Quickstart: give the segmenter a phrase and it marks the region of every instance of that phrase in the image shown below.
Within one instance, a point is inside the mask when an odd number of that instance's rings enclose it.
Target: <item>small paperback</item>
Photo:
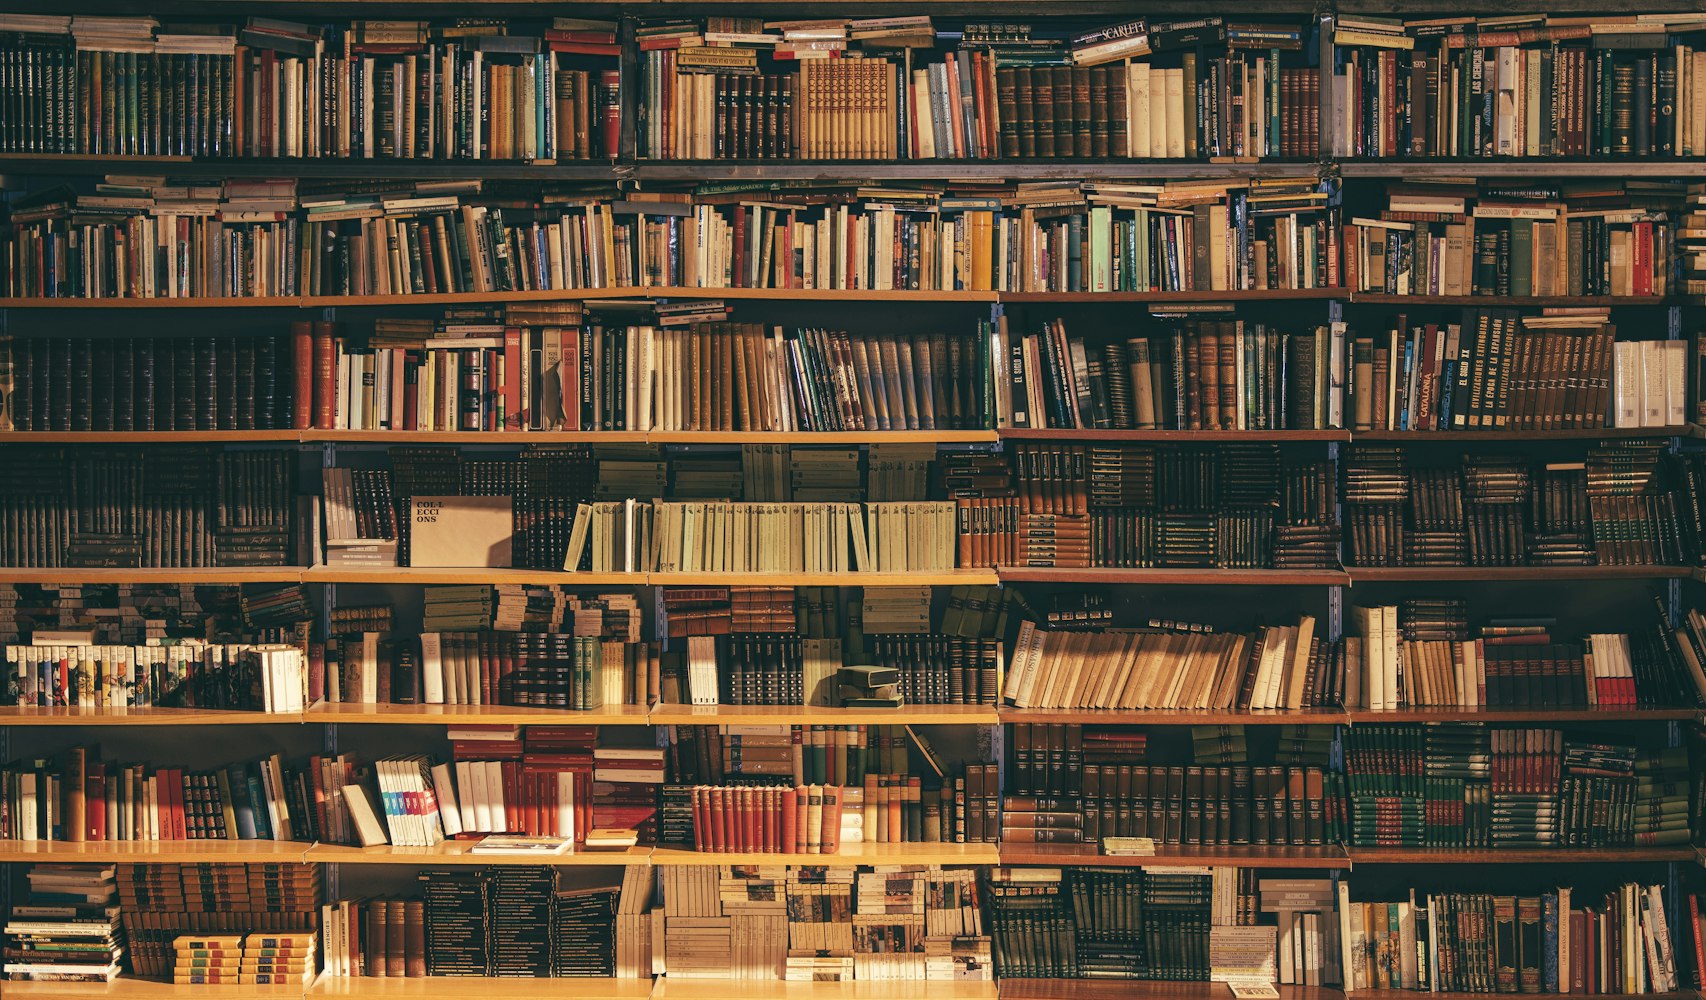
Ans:
[[[474,845],[471,854],[528,856],[558,855],[573,852],[573,839],[564,837],[493,834],[485,837]]]
[[[1270,982],[1250,981],[1234,981],[1228,983],[1233,996],[1239,1000],[1275,1000],[1279,995],[1277,987]]]
[[[1154,838],[1142,837],[1107,837],[1102,840],[1103,854],[1109,856],[1155,856],[1156,850]]]

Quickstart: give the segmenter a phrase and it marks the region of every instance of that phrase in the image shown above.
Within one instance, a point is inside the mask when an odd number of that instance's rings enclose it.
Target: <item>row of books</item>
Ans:
[[[672,325],[700,314],[654,303],[656,325],[582,325],[579,302],[552,309],[563,326],[508,326],[503,311],[468,309],[439,321],[380,320],[367,340],[337,335],[332,324],[292,323],[288,364],[279,338],[11,339],[0,345],[0,371],[10,362],[11,429],[77,431],[310,429],[480,431],[572,430],[912,430],[1023,427],[1213,430],[1315,429],[1344,426],[1346,401],[1355,430],[1441,430],[1675,426],[1686,422],[1688,346],[1684,340],[1619,342],[1606,312],[1549,309],[1539,317],[1510,310],[1466,310],[1460,322],[1395,328],[1380,336],[1359,336],[1339,324],[1295,334],[1240,320],[1191,322],[1173,331],[1089,346],[1057,320],[1015,337],[1003,321],[960,334],[896,335],[728,324]],[[92,390],[91,405],[78,405],[80,383]]]
[[[289,488],[293,456],[275,452],[228,452],[196,446],[166,446],[147,449],[65,449],[25,447],[11,452],[12,474],[0,488],[0,565],[36,567],[81,566],[123,567],[250,566],[286,565],[292,560],[296,501]]]
[[[1335,21],[1335,56],[1330,109],[1334,151],[1337,155],[1374,158],[1594,157],[1599,158],[1694,157],[1706,151],[1706,100],[1698,96],[1706,66],[1697,55],[1699,23],[1689,16],[1617,15],[1595,18],[1536,14],[1479,18],[1468,16],[1413,21],[1355,16]]]
[[[1321,184],[1312,176],[1236,182],[1176,182],[1158,185],[1037,182],[964,192],[932,185],[815,188],[708,195],[660,191],[613,198],[604,190],[481,196],[477,180],[442,189],[423,182],[398,195],[299,193],[293,180],[177,187],[135,177],[107,181],[99,195],[52,188],[14,201],[0,251],[1,293],[14,296],[118,298],[386,295],[644,287],[1066,291],[1325,289],[1341,285],[1339,228]],[[172,253],[132,267],[131,246],[170,246]]]
[[[628,500],[581,504],[563,566],[563,571],[620,572],[930,572],[951,570],[956,567],[955,510],[953,503],[934,501],[854,504],[787,504],[643,502]]]
[[[1684,512],[1693,502],[1695,481],[1684,462],[1669,460],[1649,444],[1605,442],[1588,448],[1583,461],[1533,463],[1517,456],[1465,454],[1457,466],[1413,463],[1403,448],[1357,445],[1344,460],[1342,498],[1346,523],[1347,564],[1366,566],[1425,565],[1656,565],[1692,562],[1699,543]]]
[[[31,841],[179,841],[195,839],[231,839],[313,840],[327,829],[326,799],[333,761],[317,757],[300,766],[286,767],[279,755],[207,771],[100,760],[97,749],[74,747],[64,752],[58,765],[48,758],[25,759],[0,771],[0,800],[5,803],[4,826],[8,839]]]
[[[13,901],[3,929],[9,940],[0,969],[7,981],[62,982],[110,982],[120,974],[127,949],[125,929],[120,919],[119,893],[112,868],[40,863],[26,871],[27,891]]]
[[[840,58],[851,38],[800,39],[754,34],[714,47],[685,44],[693,35],[648,34],[641,37],[640,156],[658,160],[767,159],[861,160],[1268,157],[1307,158],[1318,148],[1318,71],[1282,65],[1281,51],[1301,51],[1305,33],[1294,25],[1209,26],[1194,45],[1169,58],[1085,65],[1026,40],[1014,47],[965,40],[937,62],[913,48],[898,56],[876,51],[860,59]],[[1140,20],[1110,29],[1129,33],[1104,44],[1136,46],[1172,31],[1161,24],[1150,34]],[[813,26],[812,35],[827,35],[835,29]]]
[[[1473,184],[1454,182],[1405,182],[1387,187],[1387,207],[1376,216],[1353,217],[1343,229],[1345,287],[1353,292],[1430,296],[1589,296],[1660,297],[1690,289],[1676,287],[1672,263],[1680,233],[1690,227],[1695,196],[1673,185],[1630,181],[1586,187],[1575,182],[1526,188],[1478,190]]]
[[[1470,309],[1455,323],[1400,326],[1375,337],[1352,337],[1348,394],[1354,430],[1424,431],[1493,429],[1510,431],[1677,426],[1688,414],[1687,375],[1690,346],[1683,340],[1618,341],[1607,311],[1546,310],[1549,315],[1523,316],[1512,310]]]
[[[1152,622],[1148,627],[1097,631],[1040,629],[1028,620],[1021,623],[1003,690],[1004,701],[1020,707],[1069,709],[1090,707],[1232,709],[1303,708],[1336,703],[1326,637],[1318,633],[1315,617],[1304,615],[1293,625],[1262,626],[1252,633],[1206,631],[1180,623]]]
[[[1323,768],[1245,766],[1087,765],[1083,798],[1009,795],[1002,800],[1001,842],[1101,844],[1106,838],[1151,838],[1155,843],[1193,845],[1321,845],[1330,842]]]
[[[580,306],[562,309],[562,325],[518,327],[463,314],[440,322],[380,321],[367,341],[330,335],[331,324],[292,324],[297,397],[304,399],[296,425],[329,429],[463,431],[929,430],[992,427],[988,323],[962,333],[900,335],[696,322],[704,314],[655,303],[655,325],[579,323]],[[20,399],[30,399],[26,372],[19,372]],[[718,312],[722,303],[681,303]],[[315,374],[310,392],[304,392],[308,371]]]
[[[1378,724],[1345,737],[1345,773],[1328,779],[1344,786],[1343,842],[1360,846],[1521,847],[1592,847],[1675,844],[1687,840],[1687,824],[1673,799],[1689,765],[1685,749],[1649,751],[1636,747],[1566,739],[1561,730],[1487,727],[1443,722],[1430,727]]]
[[[1067,333],[1063,320],[1044,324],[1040,332],[1010,336],[1004,323],[996,331],[1005,369],[996,373],[999,426],[1027,427],[1204,430],[1320,429],[1343,426],[1342,379],[1345,329],[1341,324],[1290,334],[1261,322],[1193,320],[1169,332],[1106,341],[1099,348]]]
[[[58,636],[68,644],[55,644],[53,633],[37,633],[34,644],[5,646],[0,660],[6,704],[43,707],[118,708],[129,706],[197,707],[275,712],[303,711],[310,702],[309,660],[302,647],[294,645],[185,642],[168,645],[95,645],[87,632]]]
[[[620,73],[592,56],[616,56],[615,23],[567,18],[512,28],[500,19],[477,25],[432,25],[424,21],[361,21],[313,25],[255,16],[240,25],[162,25],[156,19],[18,14],[7,19],[8,42],[0,56],[19,82],[14,115],[0,131],[0,148],[12,153],[203,157],[338,157],[402,159],[565,160],[616,156],[619,126]]]
[[[526,974],[557,977],[639,977],[640,971],[613,960],[614,950],[634,943],[620,939],[638,932],[649,939],[649,921],[644,919],[651,886],[635,881],[636,874],[650,879],[644,868],[625,868],[622,884],[579,887],[560,884],[548,889],[537,875],[524,881],[495,878],[485,896],[486,910],[474,915],[483,928],[501,909],[518,908],[527,916],[542,915],[549,932],[549,961],[543,970],[535,963]],[[448,970],[429,971],[427,901],[423,898],[343,899],[320,907],[325,974],[332,977],[413,978],[447,974]],[[446,913],[434,911],[438,935],[453,933]],[[644,948],[646,977],[650,975],[650,943]],[[534,961],[541,957],[538,938],[532,938]],[[549,893],[543,908],[538,901],[541,890]],[[642,918],[636,929],[633,917]]]
[[[322,900],[323,883],[321,867],[293,860],[243,863],[205,862],[186,864],[119,864],[91,870],[117,875],[119,907],[127,943],[130,972],[136,977],[171,979],[181,963],[193,967],[194,957],[179,952],[178,942],[189,935],[197,940],[222,939],[219,945],[240,944],[247,934],[279,935],[291,943],[283,947],[262,948],[276,955],[303,951],[316,932],[315,914]],[[201,965],[225,947],[214,948],[209,941]]]
[[[1546,705],[1561,707],[1620,707],[1691,702],[1696,693],[1706,693],[1706,674],[1698,674],[1699,649],[1682,629],[1656,643],[1654,633],[1591,633],[1578,642],[1554,641],[1554,619],[1494,619],[1474,638],[1447,638],[1410,638],[1415,630],[1395,606],[1353,608],[1354,635],[1346,637],[1343,652],[1347,705],[1378,710],[1424,707],[1459,708],[1494,708]]]

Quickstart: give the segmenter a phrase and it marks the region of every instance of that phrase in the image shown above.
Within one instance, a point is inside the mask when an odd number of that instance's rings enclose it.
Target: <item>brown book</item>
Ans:
[[[1031,81],[1032,130],[1034,137],[1034,155],[1041,157],[1051,157],[1055,155],[1055,117],[1054,76],[1049,67],[1033,67],[1028,71]]]
[[[312,324],[313,385],[311,394],[305,394],[297,405],[304,410],[312,405],[313,429],[334,430],[336,423],[337,381],[337,354],[334,323],[317,322]]]
[[[995,69],[996,98],[999,121],[999,149],[1001,157],[1014,158],[1020,156],[1020,125],[1018,97],[1017,93],[1018,77],[1022,70],[1009,67]]]
[[[1014,155],[1029,158],[1037,155],[1035,83],[1031,67],[1017,67],[1006,71],[1012,73],[1014,116]]]
[[[1076,149],[1075,135],[1078,130],[1075,115],[1074,80],[1073,67],[1058,66],[1049,68],[1052,77],[1053,123],[1054,148],[1053,155],[1057,157],[1067,157],[1075,155]]]
[[[382,900],[369,902],[367,906],[366,919],[367,931],[362,954],[362,964],[365,975],[371,977],[385,977],[389,976],[387,954],[388,919],[387,902]]]
[[[1073,154],[1079,157],[1089,157],[1095,153],[1094,120],[1098,117],[1093,109],[1106,107],[1105,75],[1098,67],[1094,73],[1090,67],[1075,66],[1068,68],[1071,82],[1072,116],[1071,134],[1073,145]],[[1092,105],[1093,76],[1102,82],[1102,99],[1098,104]]]
[[[404,941],[405,975],[411,978],[427,976],[425,913],[423,900],[409,900],[404,903]]]
[[[385,905],[387,913],[386,924],[386,964],[388,977],[403,977],[407,975],[406,950],[405,942],[406,932],[406,903],[401,900],[394,900]]]
[[[1106,72],[1107,110],[1109,145],[1109,155],[1117,158],[1129,156],[1130,143],[1128,118],[1129,108],[1127,88],[1126,67],[1125,63],[1113,63],[1100,68]]]

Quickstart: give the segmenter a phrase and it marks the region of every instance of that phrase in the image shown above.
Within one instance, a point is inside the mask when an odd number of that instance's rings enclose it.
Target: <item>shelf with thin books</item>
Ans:
[[[1508,722],[1548,723],[1685,721],[1701,718],[1703,709],[1686,707],[1568,708],[1537,706],[1531,707],[1459,708],[1404,708],[1387,710],[1349,709],[1343,720],[1352,725],[1363,723],[1377,724],[1421,722],[1476,722],[1485,723]]]
[[[175,155],[66,154],[0,153],[0,170],[15,175],[96,176],[114,173],[214,179],[243,178],[453,180],[514,180],[612,182],[627,175],[611,160],[556,160],[508,161],[454,159],[321,157],[307,158],[246,157],[198,157]]]
[[[640,846],[617,850],[581,850],[539,857],[473,853],[477,840],[447,840],[429,848],[389,845],[366,847],[318,843],[302,845],[305,861],[343,864],[468,865],[517,864],[545,864],[567,866],[624,866],[649,864],[654,850],[650,847]]]
[[[1113,181],[1125,180],[1147,182],[1165,179],[1217,180],[1244,180],[1254,178],[1288,178],[1315,172],[1317,161],[1261,160],[1035,158],[1031,159],[942,159],[875,162],[803,160],[682,160],[641,162],[628,167],[628,176],[644,181],[700,182],[758,180],[796,180],[830,182],[910,181],[926,175],[932,180],[1032,181],[1036,180]]]
[[[1340,429],[1308,430],[1192,430],[1158,429],[1060,428],[1028,428],[1002,428],[997,433],[1002,440],[1088,442],[1184,442],[1188,443],[1241,442],[1281,443],[1290,442],[1348,442],[1352,440],[1351,431]]]
[[[612,705],[590,710],[523,706],[431,704],[363,704],[322,702],[314,705],[300,715],[300,721],[313,724],[440,725],[544,725],[638,726],[651,724],[646,707],[637,705]]]
[[[304,721],[301,713],[265,713],[249,711],[154,706],[88,707],[53,706],[15,706],[0,706],[0,726],[41,727],[102,727],[299,724]]]
[[[1343,709],[1327,708],[1264,710],[1127,709],[1055,709],[1002,706],[999,711],[1000,721],[1009,724],[1065,724],[1110,725],[1120,724],[1193,726],[1197,725],[1244,726],[1317,724],[1340,724],[1347,721],[1347,714]]]
[[[1495,442],[1560,441],[1661,438],[1682,436],[1690,432],[1687,426],[1674,427],[1612,427],[1541,430],[1462,430],[1356,431],[1351,434],[1352,440],[1361,443],[1375,442],[1386,443],[1453,442]]]
[[[1453,582],[1466,581],[1487,582],[1636,580],[1687,578],[1697,571],[1685,566],[1583,566],[1568,565],[1564,566],[1417,566],[1395,567],[1347,567],[1350,583],[1397,582]]]
[[[1588,848],[1553,847],[1512,848],[1406,847],[1345,847],[1353,867],[1359,864],[1459,864],[1474,863],[1497,864],[1519,863],[1528,864],[1614,864],[1687,862],[1695,857],[1695,848],[1688,845],[1676,846]]]
[[[962,444],[997,442],[996,430],[819,431],[624,431],[608,430],[507,432],[308,429],[278,429],[249,431],[0,431],[0,444],[111,444],[190,443],[415,444],[419,443],[506,446],[576,443],[607,444],[687,444],[698,445],[775,443],[829,445],[904,443]]]
[[[746,586],[803,587],[866,587],[985,586],[999,583],[996,570],[968,568],[926,572],[771,572],[675,572],[646,574],[648,582],[657,586]],[[581,574],[563,574],[555,582],[573,585]]]
[[[1349,293],[1343,288],[1326,287],[1302,289],[1283,289],[1156,291],[1086,292],[1057,291],[998,292],[999,301],[1012,304],[1035,303],[1134,303],[1154,305],[1283,301],[1349,299]]]
[[[207,839],[203,840],[178,840],[96,841],[92,842],[0,840],[0,863],[141,863],[158,864],[177,863],[308,862],[307,853],[316,845],[296,841]]]
[[[1023,583],[1059,583],[1081,585],[1137,585],[1342,586],[1350,582],[1350,575],[1341,570],[1216,569],[1149,568],[1145,569],[1111,568],[1074,568],[1005,566],[996,570],[1002,582]]]
[[[773,980],[695,979],[670,979],[665,976],[657,979],[651,993],[652,1000],[997,1000],[999,986],[993,981],[930,981],[858,980],[842,982],[793,982]]]
[[[305,432],[291,429],[267,430],[123,431],[0,431],[0,444],[137,444],[160,443],[300,443]]]
[[[1344,178],[1384,178],[1409,180],[1458,179],[1471,176],[1481,179],[1531,177],[1551,179],[1572,178],[1653,178],[1672,179],[1687,168],[1689,161],[1660,159],[1640,160],[1531,159],[1455,158],[1429,158],[1381,160],[1339,160],[1339,175]]]
[[[261,567],[167,568],[0,567],[0,583],[61,584],[134,583],[149,584],[201,583],[234,586],[245,583],[268,583],[301,582],[303,568],[290,566]]]
[[[1153,855],[1103,855],[1094,844],[1003,844],[1000,848],[1001,864],[1057,866],[1080,865],[1129,867],[1179,865],[1227,866],[1265,868],[1337,869],[1350,867],[1345,851],[1337,845],[1302,846],[1252,845],[1195,845],[1157,844]]]
[[[1556,296],[1478,295],[1406,295],[1358,292],[1348,298],[1355,305],[1412,306],[1502,307],[1656,307],[1680,304],[1682,300],[1675,297],[1659,296]]]
[[[993,725],[1001,721],[995,705],[905,705],[895,708],[853,708],[787,705],[764,706],[658,704],[651,709],[647,721],[652,725],[854,725]]]
[[[180,984],[167,981],[122,975],[111,982],[95,982],[7,981],[5,987],[6,1000],[101,1000],[105,998],[121,998],[125,1000],[190,1000],[195,997],[210,1000],[275,1000],[306,995],[305,985],[203,984]],[[370,979],[365,982],[391,982],[391,980]],[[395,980],[399,982],[416,982],[425,980]]]
[[[620,573],[564,572],[558,571],[503,568],[455,568],[399,567],[363,568],[330,566],[297,569],[299,582],[346,584],[402,584],[425,585],[452,584],[520,584],[592,586],[643,586],[649,581],[645,572]]]
[[[408,977],[331,976],[322,974],[308,987],[305,996],[312,998],[346,998],[352,1000],[392,998],[396,1000],[467,1000],[469,996],[490,997],[499,1000],[643,1000],[656,995],[651,977],[630,979],[567,977],[520,977],[502,978],[442,976]],[[196,997],[204,996],[200,987],[190,987]]]
[[[671,847],[656,847],[651,850],[651,864],[658,865],[882,865],[886,864],[991,865],[999,863],[997,845],[989,843],[911,842],[906,843],[859,842],[842,844],[834,855],[755,852],[713,852]]]

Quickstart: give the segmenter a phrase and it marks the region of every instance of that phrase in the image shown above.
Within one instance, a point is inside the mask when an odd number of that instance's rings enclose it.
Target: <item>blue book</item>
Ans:
[[[1542,992],[1558,993],[1558,936],[1560,932],[1560,917],[1558,893],[1549,891],[1542,896]]]

